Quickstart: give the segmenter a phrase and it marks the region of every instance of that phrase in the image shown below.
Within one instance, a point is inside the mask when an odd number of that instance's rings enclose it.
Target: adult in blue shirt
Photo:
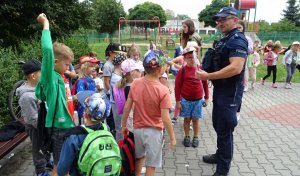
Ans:
[[[213,126],[217,134],[217,150],[215,154],[203,156],[203,161],[212,164],[217,164],[216,171],[213,176],[226,176],[229,171],[231,162],[233,155],[233,133],[234,129],[237,124],[237,119],[236,115],[238,107],[241,102],[243,94],[243,81],[245,66],[245,62],[247,55],[248,42],[243,33],[239,32],[237,28],[238,17],[237,16],[237,10],[231,7],[223,7],[213,18],[217,24],[218,29],[222,32],[223,36],[216,44],[216,50],[220,52],[218,66],[214,71],[209,73],[202,70],[196,72],[196,78],[203,80],[211,80],[214,86],[213,95],[213,108],[212,116]]]

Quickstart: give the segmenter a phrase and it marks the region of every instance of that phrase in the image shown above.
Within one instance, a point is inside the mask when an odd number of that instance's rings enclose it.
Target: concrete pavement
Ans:
[[[234,132],[234,154],[230,172],[230,176],[291,176],[300,176],[300,84],[293,84],[292,89],[284,89],[282,82],[277,89],[271,87],[271,84],[268,82],[263,86],[257,84],[255,90],[250,90],[244,94],[241,116],[239,123]],[[200,120],[201,125],[200,132],[200,144],[198,148],[184,147],[182,144],[183,136],[182,119],[175,124],[174,128],[178,145],[174,151],[169,150],[165,144],[163,155],[163,167],[156,170],[156,175],[173,176],[178,176],[191,175],[195,176],[204,175],[212,175],[215,170],[215,165],[206,164],[202,160],[202,156],[210,153],[214,153],[216,149],[216,134],[212,126],[211,116],[212,102],[204,110],[205,118]],[[0,170],[0,175],[19,176],[32,176],[34,171],[30,153],[29,141],[26,140],[20,150],[22,154],[18,153],[9,164],[3,166]],[[168,143],[168,136],[166,136],[166,144]],[[172,97],[174,103],[174,95]],[[170,85],[173,86],[173,81]]]

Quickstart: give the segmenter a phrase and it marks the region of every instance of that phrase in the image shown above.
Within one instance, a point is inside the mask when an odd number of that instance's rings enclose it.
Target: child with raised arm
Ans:
[[[52,172],[53,175],[56,175],[56,166],[58,162],[62,145],[63,145],[64,139],[63,137],[68,128],[70,128],[74,126],[72,119],[74,113],[73,98],[70,91],[68,79],[64,75],[65,71],[66,71],[73,60],[74,55],[71,49],[67,46],[61,43],[56,42],[52,44],[52,41],[49,28],[49,22],[45,14],[41,13],[37,18],[37,21],[41,23],[43,26],[41,41],[43,57],[42,62],[41,75],[40,80],[37,85],[35,93],[37,98],[46,102],[48,108],[47,110],[46,123],[45,125],[48,130],[48,134],[51,134],[50,138],[52,142],[52,150],[54,162],[54,168]],[[51,127],[53,122],[53,128]]]
[[[169,110],[172,106],[168,88],[163,85],[159,82],[159,77],[165,70],[165,58],[158,55],[157,51],[150,50],[145,55],[143,65],[147,74],[143,77],[132,82],[130,91],[124,109],[122,119],[122,131],[123,135],[128,134],[127,123],[128,116],[133,104],[135,105],[133,113],[133,129],[135,145],[136,164],[136,168],[135,172],[136,176],[140,175],[144,161],[146,168],[146,175],[151,176],[155,174],[155,169],[162,166],[163,133],[163,129],[165,128],[170,138],[170,147],[174,148],[176,144],[175,136],[169,114]]]

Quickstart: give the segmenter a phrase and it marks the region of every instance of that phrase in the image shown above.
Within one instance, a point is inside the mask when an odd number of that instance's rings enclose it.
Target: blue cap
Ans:
[[[223,7],[214,17],[213,15],[213,20],[216,20],[220,17],[235,16],[237,17],[238,15],[238,13],[236,9],[232,7]]]
[[[108,117],[110,113],[111,105],[108,99],[103,95],[99,93],[95,93],[94,91],[82,91],[77,94],[77,96],[78,102],[84,107],[86,114],[87,112],[89,116],[92,121],[94,121],[105,120],[107,116]]]
[[[166,62],[166,57],[164,57],[162,52],[157,50],[148,50],[145,54],[144,56],[143,65],[146,68],[154,68],[163,66]]]

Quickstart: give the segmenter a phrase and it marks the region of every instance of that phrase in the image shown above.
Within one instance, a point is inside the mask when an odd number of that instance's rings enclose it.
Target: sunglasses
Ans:
[[[225,17],[216,19],[216,22],[215,20],[216,24],[225,22],[230,19],[235,18],[231,16],[227,17],[223,18]]]

